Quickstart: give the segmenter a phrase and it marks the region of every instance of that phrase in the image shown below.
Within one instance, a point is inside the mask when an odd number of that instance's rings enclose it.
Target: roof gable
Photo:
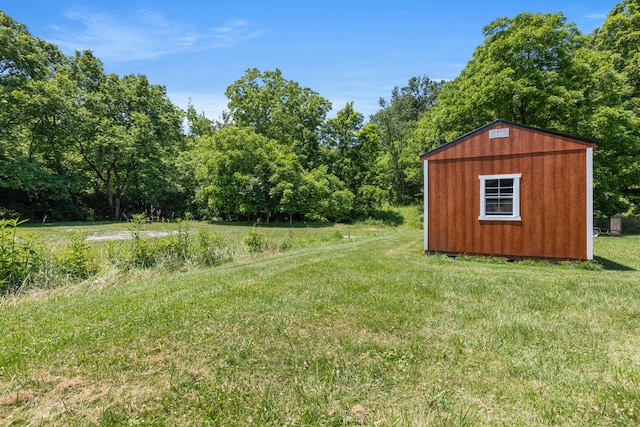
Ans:
[[[595,142],[585,139],[503,120],[498,119],[469,133],[440,146],[420,156],[421,160],[443,160],[459,158],[471,158],[529,154],[546,152],[571,151],[597,147]]]

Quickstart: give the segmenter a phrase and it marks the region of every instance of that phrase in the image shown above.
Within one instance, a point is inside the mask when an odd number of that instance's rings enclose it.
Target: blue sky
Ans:
[[[32,34],[56,44],[67,54],[80,50],[90,49],[102,60],[108,73],[147,75],[152,83],[164,85],[171,100],[181,108],[186,108],[189,98],[200,113],[217,120],[226,106],[225,88],[244,75],[246,69],[255,67],[263,71],[279,68],[285,77],[313,90],[331,101],[335,112],[352,100],[356,109],[367,117],[377,111],[379,97],[388,98],[394,86],[403,86],[411,77],[425,75],[434,80],[455,78],[472,56],[474,49],[483,42],[482,28],[498,17],[512,17],[521,12],[561,12],[586,35],[601,25],[617,0],[500,0],[494,1],[460,0],[438,1],[429,0],[361,1],[352,0],[296,1],[215,0],[205,1],[127,0],[94,1],[84,0],[0,0],[0,9],[16,20],[26,25]]]

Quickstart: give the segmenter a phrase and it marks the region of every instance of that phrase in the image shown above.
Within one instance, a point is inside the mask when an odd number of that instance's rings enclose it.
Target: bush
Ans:
[[[265,235],[261,232],[254,228],[246,234],[243,241],[245,245],[250,253],[257,253],[262,251],[266,249],[267,243]]]
[[[202,230],[197,237],[195,259],[198,265],[210,266],[215,265],[230,257],[229,249],[222,234],[217,232],[211,233]]]
[[[152,244],[158,249],[153,252],[161,252],[162,262],[171,268],[178,268],[189,262],[192,257],[191,232],[188,218],[184,220],[178,219],[178,230],[168,240],[164,246],[162,240],[154,241]]]
[[[62,254],[58,257],[59,269],[62,274],[74,278],[85,279],[97,271],[91,256],[91,251],[88,245],[85,241],[86,237],[85,233],[78,232],[71,235],[71,241]]]
[[[36,239],[32,237],[21,239],[17,238],[16,234],[16,230],[19,225],[28,220],[12,219],[0,219],[0,293],[14,292],[28,282],[39,270],[41,265],[43,264],[44,254],[42,247]]]

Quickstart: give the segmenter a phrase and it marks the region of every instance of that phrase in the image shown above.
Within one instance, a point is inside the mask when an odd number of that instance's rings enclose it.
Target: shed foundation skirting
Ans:
[[[446,252],[424,250],[425,255],[445,255],[452,258],[463,256],[483,258],[489,258],[502,259],[509,262],[516,261],[532,260],[539,261],[547,261],[552,263],[571,262],[585,262],[593,259],[560,258],[548,257],[517,256],[511,255],[487,254],[476,253]]]

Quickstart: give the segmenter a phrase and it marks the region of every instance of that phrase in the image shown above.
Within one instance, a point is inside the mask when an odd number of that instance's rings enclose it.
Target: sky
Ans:
[[[316,92],[333,103],[332,116],[349,102],[367,118],[377,111],[379,98],[389,98],[393,87],[403,87],[411,77],[426,76],[433,80],[450,80],[456,77],[472,57],[475,48],[483,43],[482,28],[499,17],[512,17],[522,12],[543,13],[562,13],[586,35],[601,26],[617,0],[437,0],[367,0],[278,1],[252,0],[0,0],[0,8],[13,19],[27,26],[31,34],[55,44],[69,56],[77,50],[91,50],[103,62],[106,73],[146,75],[151,83],[165,86],[170,100],[184,110],[191,101],[198,112],[211,119],[219,119],[227,104],[225,89],[242,77],[250,67],[263,71],[281,69],[283,77]]]

